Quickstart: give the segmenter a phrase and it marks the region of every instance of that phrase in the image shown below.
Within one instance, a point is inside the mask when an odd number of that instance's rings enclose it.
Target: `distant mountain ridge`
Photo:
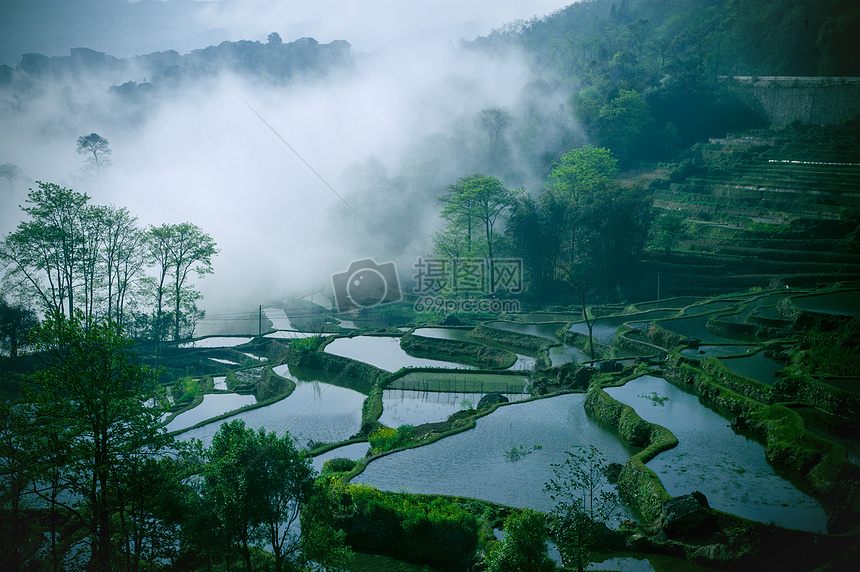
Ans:
[[[276,82],[285,81],[297,73],[324,73],[334,67],[351,65],[352,60],[351,45],[346,40],[336,40],[323,45],[312,38],[306,37],[284,44],[274,32],[267,43],[247,41],[225,42],[182,55],[173,50],[120,59],[99,51],[81,47],[70,49],[70,56],[48,56],[36,53],[23,54],[21,61],[14,69],[7,65],[0,66],[0,88],[13,86],[26,80],[57,79],[84,74],[105,74],[117,83],[124,83],[140,77],[174,81],[187,77],[197,78],[224,71],[257,76]]]

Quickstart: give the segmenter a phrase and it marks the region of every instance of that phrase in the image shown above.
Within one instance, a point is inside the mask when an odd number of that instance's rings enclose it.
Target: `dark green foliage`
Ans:
[[[8,349],[11,357],[17,357],[19,349],[27,345],[30,332],[39,324],[38,318],[33,310],[22,305],[8,303],[4,297],[0,296],[0,348]]]
[[[547,572],[555,570],[555,564],[549,556],[546,542],[549,538],[544,515],[536,511],[527,509],[517,514],[510,516],[505,523],[505,537],[492,548],[486,560],[487,572]]]
[[[414,429],[412,425],[401,425],[399,428],[395,429],[384,426],[379,427],[369,435],[368,439],[371,446],[374,451],[379,452],[390,450],[407,445],[410,441],[414,433]]]
[[[312,336],[308,337],[290,340],[289,345],[291,352],[295,352],[299,355],[301,355],[317,351],[324,339],[322,336]]]
[[[350,485],[339,491],[351,501],[353,507],[343,507],[351,514],[344,523],[348,543],[357,549],[391,554],[415,560],[462,566],[471,559],[477,546],[479,525],[476,517],[454,502],[438,498],[429,501],[412,495],[385,492],[361,485]]]
[[[271,545],[275,560],[275,569],[279,572],[283,567],[306,563],[311,553],[321,559],[326,553],[319,545],[335,548],[340,542],[340,535],[323,523],[314,524],[313,518],[303,519],[303,534],[297,530],[299,516],[314,496],[314,473],[309,460],[297,450],[289,434],[279,437],[262,429],[257,432],[245,427],[243,420],[235,420],[220,427],[206,453],[208,464],[205,470],[202,497],[212,508],[215,520],[208,533],[226,541],[240,556],[248,572],[252,572],[251,547]]]
[[[119,328],[112,323],[86,325],[81,315],[49,318],[36,330],[35,339],[45,358],[46,367],[34,373],[24,389],[26,401],[31,405],[35,421],[30,448],[41,458],[39,481],[50,480],[51,510],[59,509],[87,531],[90,544],[90,569],[108,571],[112,559],[123,550],[131,558],[141,557],[141,544],[128,545],[132,530],[125,519],[133,515],[140,518],[143,509],[152,505],[146,500],[151,490],[137,485],[147,479],[141,476],[149,471],[150,459],[167,453],[170,442],[158,427],[161,410],[146,403],[160,403],[160,390],[153,371],[138,364]],[[76,499],[71,510],[55,500],[60,491],[67,491]],[[138,530],[138,538],[152,539],[151,534]]]
[[[542,194],[539,202],[529,198],[519,199],[513,208],[507,229],[513,252],[524,260],[530,290],[536,295],[565,292],[572,297],[577,295],[575,290],[611,292],[620,284],[631,278],[643,250],[651,222],[651,197],[640,187],[623,187],[613,180],[619,167],[609,150],[590,146],[568,152],[550,175],[551,184]]]
[[[568,457],[563,463],[552,465],[554,476],[545,486],[545,490],[556,504],[551,525],[552,534],[559,548],[565,566],[575,565],[581,571],[599,531],[619,508],[620,500],[616,492],[604,489],[606,480],[604,476],[606,463],[596,448],[592,446],[587,449],[581,448],[566,452]]]
[[[349,472],[356,466],[356,461],[344,458],[334,458],[328,460],[323,463],[322,474],[330,473]]]

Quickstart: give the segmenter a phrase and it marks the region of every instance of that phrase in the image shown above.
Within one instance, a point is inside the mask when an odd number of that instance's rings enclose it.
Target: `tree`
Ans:
[[[597,538],[599,531],[620,507],[620,499],[614,491],[605,489],[605,461],[593,445],[588,448],[580,448],[567,452],[567,459],[562,463],[552,465],[554,476],[545,486],[544,490],[556,504],[553,510],[553,518],[550,528],[565,566],[576,565],[578,570],[582,571],[591,549]]]
[[[99,175],[102,168],[110,166],[111,162],[110,158],[111,152],[108,140],[95,133],[88,134],[90,135],[81,136],[77,139],[76,148],[77,153],[83,155],[87,155],[87,164]]]
[[[144,266],[144,235],[137,225],[137,217],[132,216],[126,208],[120,208],[110,205],[103,210],[104,222],[103,242],[100,255],[104,266],[104,280],[107,288],[106,297],[107,303],[106,316],[121,325],[125,324],[125,308],[132,296],[134,283],[142,273]]]
[[[572,278],[584,291],[596,289],[609,292],[627,278],[641,256],[651,223],[651,199],[640,186],[623,187],[612,179],[617,172],[617,164],[609,151],[602,148],[586,147],[565,154],[560,164],[550,175],[551,185],[546,189],[565,205],[565,219],[558,239],[561,245],[561,251],[556,266],[563,279],[570,283]]]
[[[437,246],[444,246],[446,239],[462,238],[464,256],[474,256],[480,252],[488,260],[493,259],[495,254],[494,247],[496,236],[494,226],[501,214],[511,207],[520,192],[507,190],[498,178],[476,174],[460,179],[448,188],[448,193],[439,199],[443,206],[441,215],[447,222],[443,235],[437,238]]]
[[[488,168],[493,172],[500,172],[505,162],[504,160],[508,154],[508,147],[504,138],[505,132],[513,123],[513,118],[510,113],[499,107],[482,109],[478,114],[477,120],[479,125],[485,132],[488,138]]]
[[[280,36],[277,32],[273,32],[268,35],[267,40],[268,44],[273,45],[280,45],[282,44],[282,40]]]
[[[680,237],[685,217],[678,213],[669,213],[660,217],[657,222],[657,242],[667,255],[677,243]]]
[[[276,570],[280,572],[286,563],[305,564],[311,553],[318,558],[325,558],[325,551],[319,551],[319,534],[326,526],[314,526],[314,521],[303,522],[303,533],[298,530],[299,516],[312,500],[314,493],[313,481],[315,474],[308,458],[298,450],[288,433],[279,438],[276,433],[266,433],[265,428],[256,432],[246,427],[242,419],[221,425],[206,453],[208,463],[204,475],[202,498],[214,509],[218,533],[238,550],[248,572],[252,570],[250,547],[269,544],[275,557]],[[329,551],[334,551],[342,538],[332,533],[327,539]]]
[[[17,179],[21,177],[22,173],[21,169],[16,165],[12,163],[5,163],[0,165],[0,178],[5,179],[8,185],[11,187]]]
[[[49,317],[36,331],[35,337],[47,366],[33,374],[24,387],[25,400],[33,407],[40,433],[52,446],[62,485],[70,492],[69,500],[58,500],[57,495],[43,498],[66,511],[86,529],[90,550],[90,570],[110,570],[112,558],[119,548],[114,544],[118,511],[117,491],[125,488],[122,474],[130,455],[157,458],[164,455],[170,440],[159,427],[162,410],[150,404],[161,402],[161,392],[154,372],[138,363],[119,327],[112,322],[94,323],[87,327],[81,314]]]
[[[544,515],[536,511],[527,509],[519,513],[508,517],[505,524],[505,536],[503,540],[496,544],[487,557],[487,572],[549,572],[555,569],[555,564],[549,556],[546,542],[548,538]]]
[[[180,340],[180,329],[184,308],[188,302],[197,299],[197,291],[186,284],[189,275],[193,270],[200,277],[213,272],[211,258],[218,253],[214,240],[195,225],[186,222],[177,224],[163,224],[157,227],[150,227],[145,236],[149,261],[156,265],[157,275],[154,286],[154,296],[156,300],[156,319],[155,338],[160,341],[163,337],[162,324],[164,299],[166,294],[170,295],[174,306],[173,319],[173,340]]]
[[[80,279],[81,259],[85,253],[83,222],[89,199],[88,195],[50,183],[37,182],[38,188],[29,192],[27,202],[30,206],[22,206],[22,210],[29,215],[32,220],[19,223],[17,230],[6,237],[0,249],[0,258],[6,265],[6,279],[25,296],[38,299],[47,314],[57,313],[72,316],[75,306],[75,291]]]
[[[551,190],[563,194],[570,200],[580,200],[597,185],[605,183],[615,178],[619,171],[618,163],[609,149],[589,145],[584,147],[572,150],[563,155],[558,166],[553,169],[550,175]]]
[[[0,347],[9,350],[11,357],[17,357],[19,349],[28,343],[27,340],[30,332],[39,325],[38,318],[33,310],[22,305],[15,305],[8,303],[4,297],[0,297]]]

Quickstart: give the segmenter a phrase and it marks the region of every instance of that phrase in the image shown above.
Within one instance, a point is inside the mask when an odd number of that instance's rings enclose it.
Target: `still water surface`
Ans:
[[[484,393],[443,392],[401,389],[385,389],[383,393],[383,413],[378,421],[390,427],[397,427],[404,424],[416,425],[444,421],[452,414],[462,409],[477,408],[478,404]],[[531,396],[520,392],[519,394],[503,394],[509,402],[522,401]]]
[[[252,395],[241,395],[232,393],[224,394],[206,394],[200,404],[193,408],[176,416],[166,427],[168,432],[181,430],[216,416],[256,403],[256,398]]]
[[[581,394],[568,394],[530,402],[507,405],[478,420],[474,429],[450,436],[428,445],[391,454],[374,460],[353,482],[369,484],[384,490],[395,491],[406,490],[413,493],[456,495],[482,499],[517,507],[527,507],[542,511],[550,511],[554,505],[542,487],[553,475],[550,463],[562,463],[566,459],[565,451],[588,444],[596,445],[608,462],[625,462],[630,455],[613,434],[599,426],[586,415],[583,406],[585,396]],[[515,447],[533,451],[515,462],[508,462],[505,454]],[[611,490],[609,483],[604,481],[605,490]]]
[[[326,345],[324,352],[361,361],[382,369],[393,372],[405,367],[438,367],[468,369],[475,369],[469,366],[441,360],[414,357],[406,353],[400,346],[400,339],[395,337],[357,336],[352,338],[338,338]]]
[[[272,369],[277,374],[291,379],[297,384],[294,392],[286,398],[267,406],[247,411],[219,422],[214,422],[178,435],[178,439],[187,440],[194,438],[200,439],[207,447],[221,423],[243,418],[245,425],[256,430],[263,427],[269,432],[275,431],[282,435],[288,430],[299,447],[306,447],[311,440],[318,442],[336,442],[348,439],[360,429],[362,405],[366,396],[356,391],[318,381],[302,381],[293,376],[285,364]]]
[[[689,394],[661,378],[644,376],[628,382],[625,386],[604,389],[615,399],[633,407],[639,416],[647,421],[661,425],[673,432],[679,441],[679,445],[658,455],[647,464],[657,473],[668,493],[674,496],[700,491],[706,496],[712,508],[762,522],[774,521],[785,527],[813,531],[825,531],[826,517],[821,505],[813,498],[801,492],[788,480],[778,475],[765,459],[764,447],[756,441],[733,432],[727,419],[701,404],[696,396]],[[654,394],[669,398],[661,405],[649,397]]]

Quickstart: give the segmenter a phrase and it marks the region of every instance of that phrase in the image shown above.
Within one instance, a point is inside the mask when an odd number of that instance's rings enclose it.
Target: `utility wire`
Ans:
[[[524,190],[528,190],[533,184],[543,176],[545,172],[562,157],[574,144],[582,135],[584,135],[601,116],[603,114],[599,114],[563,149],[552,161],[550,161],[546,166],[525,188]]]
[[[367,223],[356,210],[322,177],[276,130],[243,98],[237,92],[233,92],[260,120],[287,146],[308,168],[312,172],[358,217],[363,222]]]

